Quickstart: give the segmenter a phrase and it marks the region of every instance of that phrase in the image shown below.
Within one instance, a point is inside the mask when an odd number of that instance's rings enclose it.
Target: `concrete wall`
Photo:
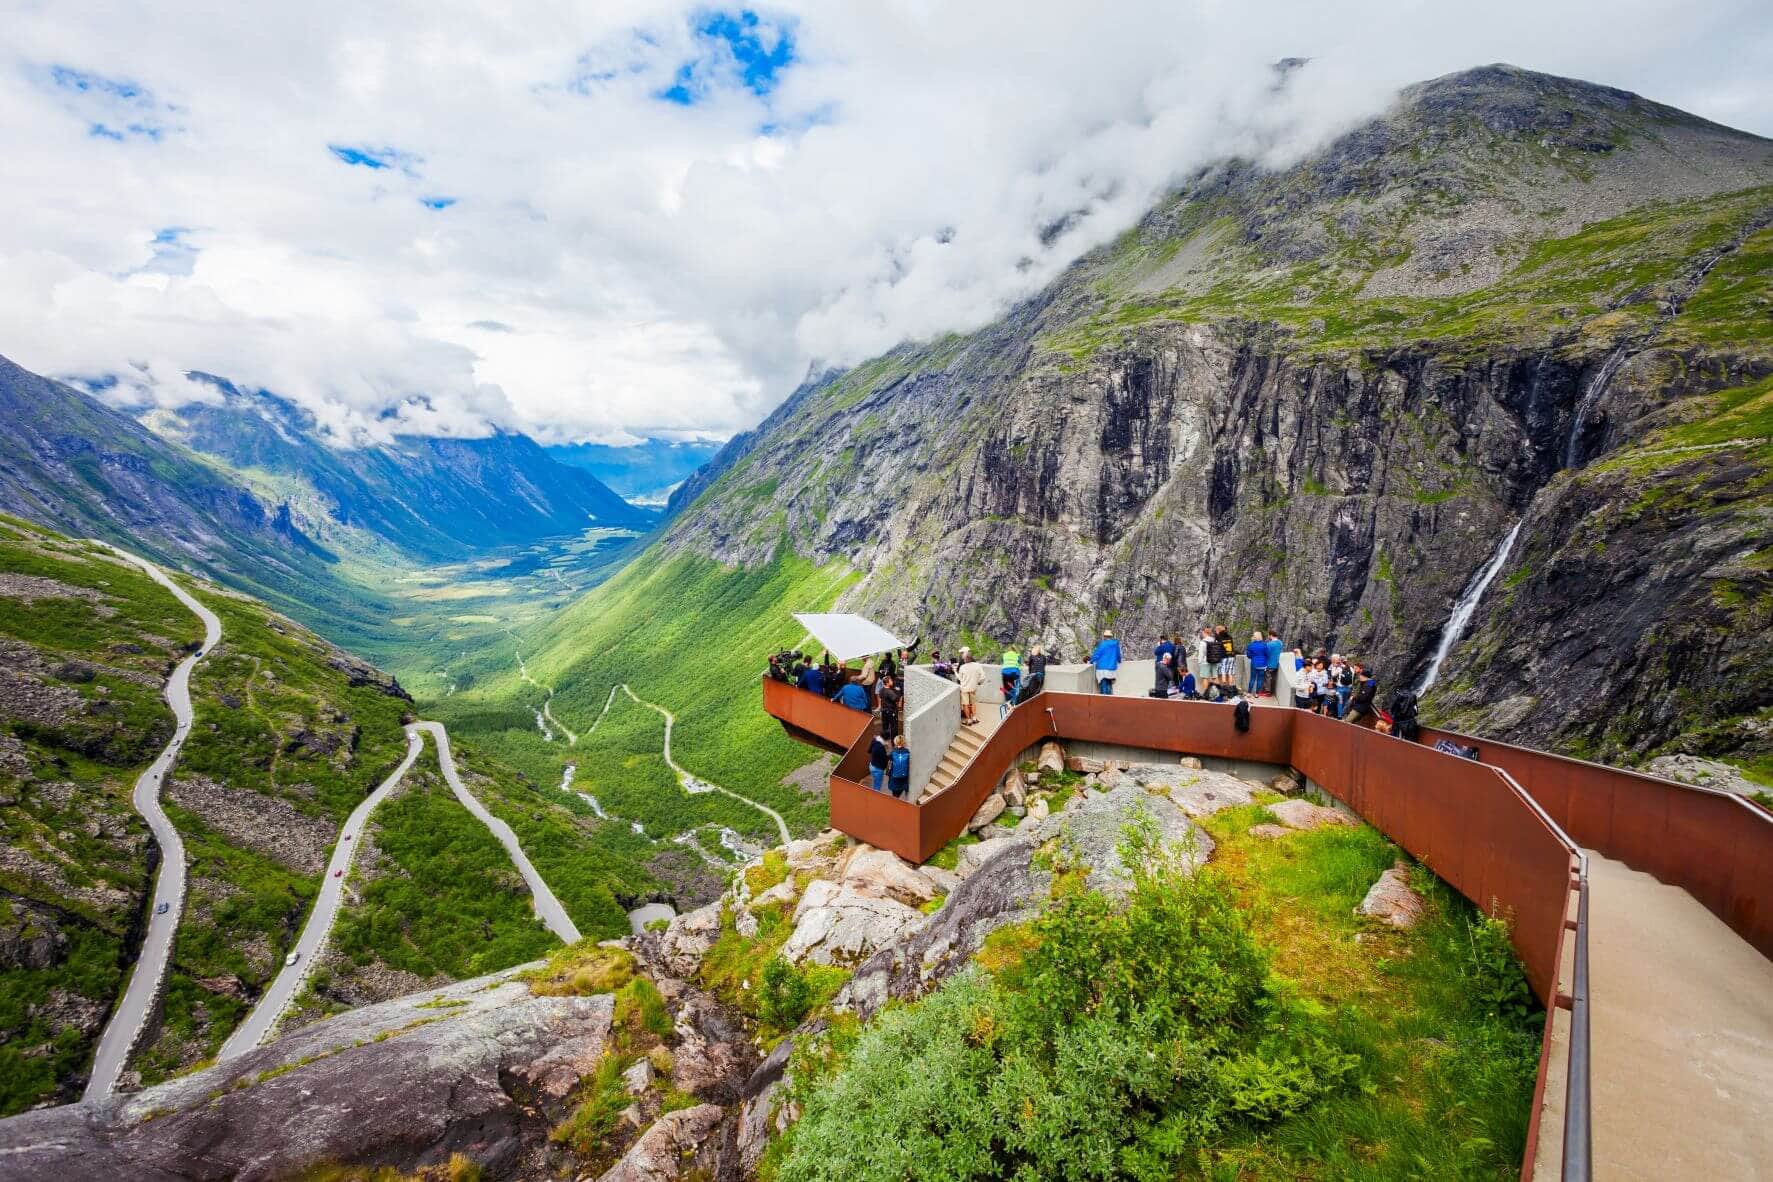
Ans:
[[[917,801],[960,728],[959,685],[930,673],[926,667],[914,666],[906,670],[907,713],[903,723],[906,742],[911,754],[910,788],[907,799]]]
[[[1123,651],[1123,660],[1118,670],[1114,691],[1115,696],[1146,696],[1156,686],[1156,661],[1148,654],[1129,659]],[[1205,664],[1197,660],[1191,644],[1187,649],[1186,669],[1194,674],[1198,686],[1203,684],[1206,678]],[[1237,685],[1240,691],[1249,689],[1249,662],[1246,654],[1240,653],[1237,657]],[[1079,692],[1094,692],[1096,688],[1093,666],[1083,666],[1090,674]]]

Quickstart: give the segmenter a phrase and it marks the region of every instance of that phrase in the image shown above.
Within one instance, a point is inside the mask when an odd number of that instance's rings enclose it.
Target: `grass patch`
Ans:
[[[636,965],[633,956],[624,949],[603,947],[593,939],[587,938],[577,943],[554,951],[543,966],[524,975],[532,993],[541,996],[587,996],[614,992],[625,987],[634,977]]]

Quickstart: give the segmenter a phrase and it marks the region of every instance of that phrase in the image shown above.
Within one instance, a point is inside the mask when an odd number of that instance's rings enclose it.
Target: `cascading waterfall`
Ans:
[[[1431,662],[1414,691],[1419,696],[1427,691],[1437,679],[1447,658],[1464,633],[1489,587],[1505,565],[1524,523],[1524,518],[1512,527],[1488,560],[1469,581],[1443,631]]]
[[[1564,468],[1573,468],[1578,464],[1581,435],[1590,411],[1605,391],[1627,354],[1628,343],[1621,343],[1606,357],[1589,382],[1575,410],[1565,450]]]

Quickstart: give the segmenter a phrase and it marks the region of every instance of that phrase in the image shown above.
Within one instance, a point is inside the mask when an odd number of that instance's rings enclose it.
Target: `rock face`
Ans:
[[[880,898],[865,894],[849,883],[840,884],[821,879],[809,884],[794,912],[795,927],[780,955],[794,964],[808,959],[819,964],[852,964],[866,958],[877,949],[895,941],[924,921],[923,914],[891,898]]]
[[[854,587],[843,606],[908,630],[1043,638],[1074,660],[1088,652],[1099,620],[1112,619],[1134,653],[1182,620],[1262,626],[1370,660],[1387,694],[1423,672],[1462,589],[1518,519],[1526,518],[1517,547],[1427,705],[1489,733],[1637,751],[1670,740],[1696,715],[1754,715],[1771,652],[1763,607],[1772,577],[1758,560],[1769,509],[1761,428],[1624,473],[1596,461],[1647,441],[1662,426],[1715,414],[1708,397],[1773,374],[1764,316],[1719,321],[1717,296],[1753,279],[1773,168],[1765,143],[1613,90],[1498,65],[1413,86],[1392,109],[1281,173],[1231,163],[1209,170],[1154,208],[1131,234],[1083,258],[1037,297],[969,336],[898,348],[849,372],[820,375],[723,456],[664,542],[665,550],[761,564],[785,544],[804,557],[895,573]],[[1532,254],[1537,244],[1628,214],[1663,243],[1641,272],[1601,236],[1570,271]],[[1621,692],[1630,699],[1635,737],[1613,722]],[[1523,679],[1559,691],[1519,704]],[[1660,203],[1699,198],[1691,220]]]
[[[1750,780],[1734,765],[1721,761],[1690,755],[1678,754],[1654,758],[1643,769],[1649,774],[1684,783],[1747,796],[1768,790],[1761,785]]]
[[[702,958],[718,939],[720,930],[720,905],[718,901],[697,910],[678,915],[670,922],[661,941],[660,954],[667,969],[678,977],[687,978],[693,975]]]
[[[632,1145],[620,1161],[600,1177],[599,1182],[671,1182],[693,1171],[709,1172],[715,1159],[715,1147],[710,1141],[710,1135],[723,1119],[724,1110],[717,1105],[700,1105],[663,1115]]]
[[[582,1075],[593,1072],[610,1038],[611,997],[533,997],[522,983],[493,976],[342,1014],[225,1063],[125,1097],[29,1113],[0,1124],[0,1179],[128,1177],[134,1179],[277,1179],[295,1176],[322,1163],[437,1165],[460,1151],[493,1173],[515,1166],[527,1144],[545,1140],[548,1118],[530,1097],[564,1100]]]

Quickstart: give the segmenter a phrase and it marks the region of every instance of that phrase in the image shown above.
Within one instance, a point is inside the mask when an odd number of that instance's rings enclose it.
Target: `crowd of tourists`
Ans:
[[[1203,626],[1191,637],[1160,635],[1152,651],[1154,683],[1149,695],[1169,699],[1226,702],[1236,705],[1239,729],[1247,729],[1247,709],[1252,700],[1276,698],[1287,682],[1292,707],[1414,740],[1418,730],[1415,695],[1403,690],[1394,694],[1386,709],[1378,707],[1378,678],[1366,663],[1343,654],[1285,644],[1275,632],[1254,631],[1242,651],[1226,626]],[[872,787],[903,798],[909,789],[911,755],[903,731],[905,670],[916,661],[921,639],[908,647],[864,660],[858,668],[837,661],[827,652],[816,663],[809,654],[790,650],[769,658],[769,676],[858,711],[878,716],[879,724],[869,750]],[[1004,713],[1044,690],[1048,669],[1060,659],[1040,644],[1032,644],[1025,658],[1014,646],[1003,651],[994,665],[978,658],[965,644],[946,657],[938,648],[930,653],[929,672],[957,683],[962,725],[979,727],[978,696],[995,674]],[[1112,630],[1105,628],[1090,655],[1099,694],[1113,694],[1126,660],[1121,643]],[[1248,660],[1247,684],[1240,679],[1239,656]],[[1281,670],[1290,668],[1292,676],[1283,680]]]

